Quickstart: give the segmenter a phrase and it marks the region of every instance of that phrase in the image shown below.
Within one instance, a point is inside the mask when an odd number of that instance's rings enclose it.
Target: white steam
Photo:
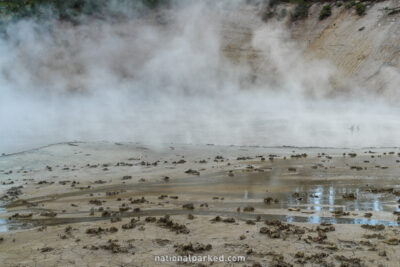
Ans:
[[[336,93],[331,82],[336,70],[326,62],[309,60],[303,57],[302,52],[289,38],[286,31],[276,25],[259,24],[248,45],[256,55],[257,67],[248,60],[235,61],[226,52],[224,34],[229,34],[232,18],[227,23],[226,14],[240,11],[235,9],[211,8],[205,5],[195,4],[189,6],[170,9],[161,14],[151,14],[143,18],[133,17],[122,21],[92,20],[78,26],[60,22],[44,25],[29,21],[20,21],[7,27],[8,36],[0,39],[0,152],[12,152],[50,143],[75,140],[90,141],[102,140],[117,141],[137,141],[154,144],[167,142],[263,145],[332,146],[395,146],[400,144],[400,126],[397,119],[400,112],[374,96]],[[386,72],[399,81],[399,73]]]

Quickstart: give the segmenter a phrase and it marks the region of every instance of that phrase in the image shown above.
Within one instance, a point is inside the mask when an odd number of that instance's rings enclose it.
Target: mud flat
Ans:
[[[397,266],[400,259],[400,239],[398,221],[400,192],[398,177],[400,166],[400,148],[379,148],[349,149],[280,147],[276,148],[203,145],[168,145],[155,147],[132,143],[103,143],[65,143],[0,157],[0,258],[1,266],[174,266],[178,265],[205,266]],[[245,256],[245,262],[154,262],[155,256],[180,256]]]

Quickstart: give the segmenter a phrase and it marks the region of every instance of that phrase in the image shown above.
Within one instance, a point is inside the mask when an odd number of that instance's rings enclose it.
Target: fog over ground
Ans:
[[[300,47],[290,40],[288,31],[281,25],[260,23],[253,33],[251,44],[259,52],[262,62],[255,76],[253,65],[233,61],[223,53],[223,32],[226,28],[226,12],[233,14],[242,8],[241,3],[211,5],[195,0],[194,4],[169,8],[162,14],[127,14],[125,19],[116,19],[112,16],[93,19],[84,17],[84,23],[78,25],[54,20],[41,23],[26,19],[8,25],[7,32],[0,40],[0,152],[10,153],[57,142],[74,141],[129,141],[147,144],[178,143],[278,146],[282,145],[336,147],[381,146],[398,146],[400,142],[399,111],[387,95],[381,97],[378,93],[365,93],[355,85],[345,92],[337,91],[333,85],[334,67],[327,62],[305,58]],[[400,80],[398,72],[393,72],[391,78]]]

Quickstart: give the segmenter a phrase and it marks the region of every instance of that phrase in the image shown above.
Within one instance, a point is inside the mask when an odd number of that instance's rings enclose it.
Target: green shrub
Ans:
[[[357,14],[360,16],[364,15],[366,10],[366,5],[364,3],[360,2],[358,3],[357,3],[355,7],[356,9]]]
[[[345,4],[345,8],[348,9],[352,8],[355,4],[355,1],[353,0],[351,1],[350,1]]]
[[[62,20],[66,20],[74,22],[78,22],[83,16],[101,16],[106,13],[111,13],[116,17],[122,17],[125,13],[130,11],[135,12],[144,12],[150,9],[169,5],[171,0],[113,0],[126,8],[122,11],[119,9],[107,9],[112,6],[109,4],[110,0],[0,0],[0,23],[4,21],[13,21],[24,17],[28,17],[36,19],[45,19],[51,16]],[[51,13],[45,11],[51,9]]]
[[[262,20],[266,22],[270,19],[274,17],[276,15],[275,10],[272,10],[268,9],[262,16]]]
[[[165,1],[157,0],[142,0],[143,3],[149,7],[154,8],[158,6]]]
[[[292,21],[294,21],[308,17],[308,12],[310,5],[306,2],[303,0],[299,0],[294,10],[291,15]]]
[[[290,1],[288,0],[270,0],[269,3],[269,7],[274,7],[280,4],[284,3],[288,3]]]
[[[279,20],[285,18],[287,14],[287,10],[284,8],[280,10],[278,17]]]
[[[331,6],[329,5],[324,5],[322,9],[319,16],[319,19],[322,20],[330,16],[331,16],[332,12],[331,11]]]

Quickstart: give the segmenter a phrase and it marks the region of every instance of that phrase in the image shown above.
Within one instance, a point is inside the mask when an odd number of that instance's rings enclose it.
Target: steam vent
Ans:
[[[0,2],[0,267],[51,267],[56,266],[121,267],[187,266],[292,267],[400,267],[400,0],[394,0],[6,0]]]

